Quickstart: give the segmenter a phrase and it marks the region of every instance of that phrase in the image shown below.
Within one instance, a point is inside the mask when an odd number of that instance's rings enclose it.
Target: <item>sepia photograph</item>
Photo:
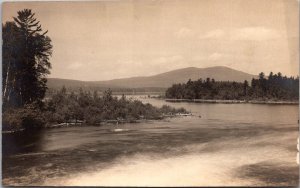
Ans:
[[[157,187],[204,186],[225,187],[239,186],[252,187],[299,187],[299,0],[101,0],[96,1],[8,1],[2,3],[2,177],[2,186],[88,186]]]

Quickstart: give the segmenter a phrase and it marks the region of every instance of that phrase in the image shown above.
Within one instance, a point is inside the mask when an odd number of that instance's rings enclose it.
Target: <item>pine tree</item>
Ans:
[[[2,69],[3,70],[2,77],[2,87],[3,107],[8,103],[12,104],[13,106],[17,106],[20,92],[20,88],[16,86],[18,86],[18,80],[20,80],[20,61],[21,57],[20,55],[23,51],[19,33],[19,30],[17,26],[14,22],[7,22],[2,26],[3,30],[2,38],[3,37]]]
[[[47,36],[47,32],[42,32],[41,24],[34,18],[35,14],[29,9],[18,11],[17,17],[14,17],[14,22],[3,25],[3,54],[6,54],[3,58],[3,63],[5,67],[3,70],[3,92],[3,101],[4,105],[18,107],[35,102],[41,102],[45,94],[46,88],[46,80],[45,76],[50,73],[51,65],[49,59],[52,53],[52,48],[51,39]],[[10,31],[14,31],[14,38],[9,35]],[[12,101],[11,97],[14,97]]]

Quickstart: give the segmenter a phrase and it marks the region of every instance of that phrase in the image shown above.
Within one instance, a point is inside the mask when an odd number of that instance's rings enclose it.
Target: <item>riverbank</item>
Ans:
[[[103,120],[99,122],[92,124],[85,122],[87,121],[77,120],[71,120],[67,122],[59,123],[48,123],[41,127],[42,129],[46,129],[70,127],[74,127],[79,126],[77,127],[83,126],[81,127],[87,126],[91,126],[89,125],[96,126],[115,125],[127,124],[132,123],[130,124],[144,123],[152,121],[158,121],[163,120],[169,118],[180,117],[195,116],[191,113],[185,112],[187,113],[181,113],[171,114],[173,113],[164,114],[154,119],[123,119],[121,118],[109,120]],[[4,134],[8,134],[20,132],[25,131],[24,127],[19,129],[9,130],[2,130],[3,135]]]
[[[178,113],[174,114],[164,114],[154,119],[119,119],[109,120],[105,120],[92,124],[94,126],[114,125],[124,124],[133,123],[143,123],[151,121],[156,121],[163,120],[167,118],[182,117],[193,116],[193,114],[191,113]],[[89,124],[84,121],[80,121],[74,122],[76,121],[72,121],[70,122],[66,122],[57,124],[53,124],[45,125],[44,128],[59,128],[64,127],[79,126],[92,125],[90,124]]]
[[[151,121],[147,119],[134,119],[136,120],[131,119],[131,120],[118,119],[116,120],[103,120],[103,121],[92,124],[88,124],[84,121],[76,122],[67,122],[55,124],[51,124],[45,125],[44,129],[45,128],[60,128],[65,127],[82,126],[91,125],[95,126],[112,125],[116,125],[128,123],[140,123],[148,121]],[[155,120],[159,120],[161,119],[157,119]]]
[[[202,103],[214,103],[231,104],[237,104],[241,103],[242,104],[246,103],[255,104],[270,104],[287,105],[298,105],[299,103],[299,101],[271,101],[273,100],[268,101],[252,100],[215,100],[197,99],[163,99],[167,102],[185,102]]]

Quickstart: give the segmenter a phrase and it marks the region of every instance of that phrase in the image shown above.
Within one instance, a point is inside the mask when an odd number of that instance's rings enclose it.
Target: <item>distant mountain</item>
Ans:
[[[179,69],[164,73],[152,76],[142,77],[136,77],[117,79],[105,81],[83,81],[73,80],[54,78],[48,78],[48,88],[60,88],[64,85],[69,88],[77,88],[81,87],[85,88],[87,87],[94,88],[92,87],[103,88],[165,88],[169,87],[173,84],[178,83],[186,83],[189,79],[193,80],[197,80],[200,78],[205,79],[208,77],[213,78],[217,81],[229,81],[244,82],[244,80],[248,80],[250,82],[252,78],[257,76],[240,71],[235,70],[227,67],[221,66],[215,66],[217,67],[201,68],[191,67],[187,68]]]

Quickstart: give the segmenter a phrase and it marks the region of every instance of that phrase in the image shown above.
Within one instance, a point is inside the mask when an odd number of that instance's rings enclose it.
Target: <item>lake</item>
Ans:
[[[195,116],[170,118],[163,120],[132,124],[78,127],[72,127],[49,129],[36,133],[3,134],[3,176],[3,185],[58,185],[83,186],[87,185],[118,186],[233,186],[298,186],[298,166],[296,162],[298,129],[298,105],[231,104],[177,103],[172,103],[137,95],[138,100],[158,106],[166,104],[176,107],[183,107],[192,112]]]

